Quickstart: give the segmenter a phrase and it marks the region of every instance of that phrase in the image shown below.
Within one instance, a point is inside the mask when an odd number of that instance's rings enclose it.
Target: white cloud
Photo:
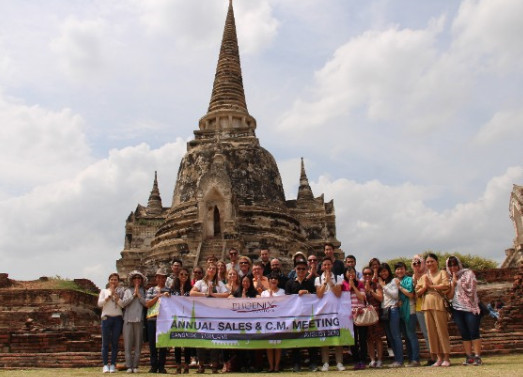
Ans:
[[[141,9],[141,20],[148,34],[171,37],[176,35],[176,43],[183,48],[202,48],[216,47],[216,35],[222,35],[224,22],[228,3],[216,1],[182,1],[160,0],[146,2],[140,1],[136,2],[137,9]],[[241,47],[242,54],[255,53],[269,44],[276,34],[278,24],[272,15],[272,9],[268,1],[259,1],[250,3],[237,2],[234,7],[237,32]]]
[[[497,112],[486,124],[484,124],[474,138],[474,142],[480,145],[487,145],[507,139],[515,139],[520,136],[523,123],[523,109],[514,109]]]
[[[89,20],[78,20],[76,17],[72,16],[66,19],[63,24],[61,30],[61,35],[51,42],[51,49],[58,55],[59,63],[67,75],[73,80],[88,83],[93,80],[99,81],[106,77],[107,69],[107,56],[110,52],[105,45],[106,32],[107,27],[106,22],[101,18]]]
[[[86,165],[90,160],[89,154],[90,150],[84,133],[85,129],[85,124],[82,118],[68,109],[57,111],[49,110],[36,105],[28,106],[13,99],[0,97],[0,152],[0,171],[3,178],[0,190],[15,190],[14,187],[32,187],[33,185],[57,181]]]
[[[53,276],[57,274],[71,278],[84,277],[92,279],[99,285],[104,282],[109,272],[115,269],[115,262],[123,245],[125,219],[138,203],[146,205],[154,177],[154,171],[158,170],[160,188],[164,206],[169,206],[179,161],[186,149],[186,142],[180,138],[174,143],[166,144],[160,148],[152,150],[145,144],[111,151],[108,157],[93,163],[70,178],[38,187],[29,193],[0,201],[0,211],[4,214],[0,220],[0,256],[4,270],[16,279],[29,279],[44,275]]]
[[[457,16],[453,25],[453,30],[455,37],[453,49],[464,55],[469,55],[466,59],[477,59],[478,68],[493,70],[504,76],[508,71],[517,72],[523,70],[523,47],[519,38],[523,33],[523,24],[520,19],[523,12],[523,2],[516,0],[467,0],[462,2]]]
[[[455,251],[474,254],[495,259],[499,262],[504,258],[503,250],[510,245],[512,228],[506,210],[512,182],[523,180],[523,167],[511,167],[501,176],[492,178],[481,196],[459,204],[448,210],[434,210],[428,203],[437,191],[431,188],[410,184],[403,184],[395,186],[384,185],[378,181],[359,183],[345,179],[332,180],[321,176],[317,182],[311,184],[316,195],[324,192],[327,200],[334,198],[336,211],[338,238],[342,243],[342,248],[345,252],[354,254],[362,260],[361,265],[373,257],[385,259],[401,256],[409,256],[428,249],[446,251]]]

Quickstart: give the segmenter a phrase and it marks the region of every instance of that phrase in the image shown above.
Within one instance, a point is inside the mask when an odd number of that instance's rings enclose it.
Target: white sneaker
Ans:
[[[127,371],[127,373],[133,373],[133,369],[132,368],[128,368]]]
[[[329,363],[324,363],[321,369],[322,373],[323,372],[329,371]]]
[[[134,368],[133,371],[133,373],[139,373],[139,372],[138,368]]]
[[[345,369],[344,365],[342,363],[338,363],[337,366],[337,370],[340,371],[344,371]]]
[[[109,367],[108,365],[104,365],[103,368],[102,372],[104,373],[108,373],[109,371]]]
[[[388,348],[388,351],[387,349],[389,357],[394,357],[394,352],[392,348]]]
[[[373,360],[369,363],[368,367],[371,368],[376,368],[377,366],[377,362],[374,360]]]
[[[382,368],[383,366],[382,360],[378,360],[376,363],[376,368]]]
[[[116,369],[114,365],[110,365],[109,368],[109,373],[115,373],[116,371]]]

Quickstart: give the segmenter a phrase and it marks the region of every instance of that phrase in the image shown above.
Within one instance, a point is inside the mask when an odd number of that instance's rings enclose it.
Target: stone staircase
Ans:
[[[210,238],[203,241],[198,260],[195,265],[197,264],[201,264],[205,262],[207,258],[213,255],[219,260],[225,258],[224,251],[225,245],[225,241],[221,238]]]

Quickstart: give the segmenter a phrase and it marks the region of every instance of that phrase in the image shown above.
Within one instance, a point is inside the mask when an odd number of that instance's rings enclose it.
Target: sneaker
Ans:
[[[441,363],[441,367],[450,367],[451,363],[450,365],[450,361],[444,361]]]
[[[438,360],[434,362],[431,366],[432,367],[440,367],[442,365],[442,361],[440,360]]]
[[[300,364],[294,364],[293,369],[292,367],[292,372],[299,372],[301,371],[301,367]]]
[[[133,369],[132,368],[128,368],[126,372],[129,373],[133,373]]]
[[[109,367],[108,365],[104,365],[102,371],[104,373],[109,373]]]
[[[197,366],[197,362],[195,357],[191,357],[189,367],[195,367]]]
[[[157,369],[155,368],[149,368],[151,369],[147,372],[150,373],[157,373]]]
[[[317,365],[313,363],[314,364],[310,364],[309,367],[309,371],[312,372],[316,372],[318,369]]]
[[[362,370],[366,368],[366,364],[362,362],[359,362],[355,364],[353,369],[356,370]]]
[[[393,368],[398,368],[403,367],[403,364],[398,362],[394,362],[388,365],[390,366],[388,367]]]
[[[405,366],[407,367],[420,367],[421,365],[419,361],[411,361],[410,363]]]
[[[475,366],[479,366],[482,365],[482,360],[480,356],[475,356],[474,359],[473,365]]]
[[[163,374],[167,374],[167,370],[164,368],[162,368],[158,370],[158,373]]]
[[[134,368],[133,371],[133,373],[139,373],[139,369],[138,368]]]
[[[338,363],[337,366],[336,365],[338,371],[344,371],[346,369],[342,363]]]
[[[378,360],[376,363],[376,368],[382,368],[383,366],[382,360]]]
[[[115,373],[116,371],[116,369],[114,365],[110,365],[109,368],[109,373]]]
[[[471,355],[467,355],[464,362],[461,364],[464,366],[472,365],[473,364],[475,360],[473,356]]]
[[[394,357],[394,353],[392,349],[393,348],[389,348],[387,349],[389,357]]]
[[[377,366],[377,362],[374,360],[373,360],[369,363],[368,367],[371,368],[376,368]]]
[[[323,372],[329,371],[329,363],[324,363],[321,369],[322,373]]]

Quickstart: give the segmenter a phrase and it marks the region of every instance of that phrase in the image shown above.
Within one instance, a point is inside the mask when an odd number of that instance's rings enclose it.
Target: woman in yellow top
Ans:
[[[449,353],[450,355],[450,341],[448,331],[448,323],[444,297],[450,291],[449,277],[446,271],[439,269],[437,256],[430,252],[425,259],[425,264],[428,272],[417,281],[416,288],[416,292],[418,296],[422,296],[422,310],[424,313],[430,347],[431,357],[438,357],[433,366],[437,367],[441,366],[446,367],[450,366]]]

